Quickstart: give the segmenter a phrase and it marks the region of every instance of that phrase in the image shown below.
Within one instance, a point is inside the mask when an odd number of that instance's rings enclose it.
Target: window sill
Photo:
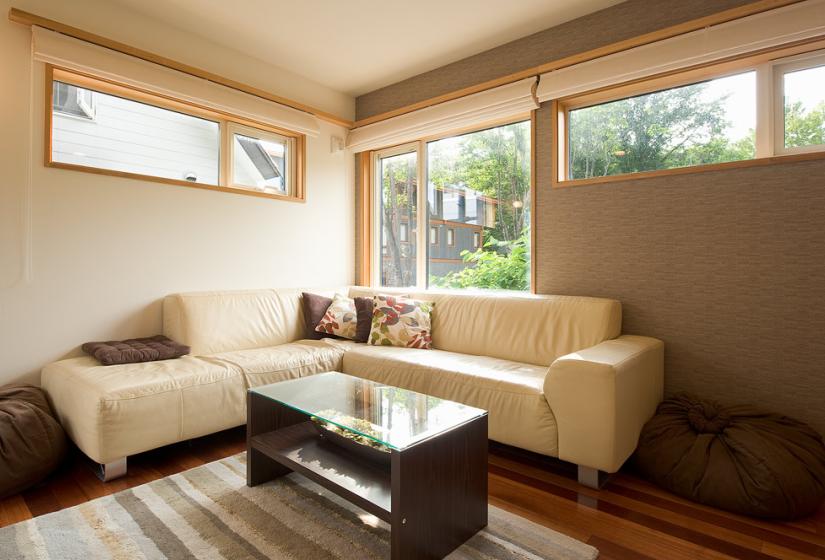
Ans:
[[[412,296],[416,294],[451,295],[462,295],[475,296],[479,295],[500,297],[523,298],[536,299],[540,296],[534,292],[532,288],[523,291],[517,290],[474,288],[418,288],[414,286],[405,288],[365,286],[360,286],[362,287],[384,292],[391,295],[401,295],[408,294]]]
[[[825,151],[810,152],[780,155],[746,160],[668,169],[580,179],[569,179],[563,180],[553,177],[551,181],[552,188],[563,188],[610,183],[619,183],[644,179],[676,175],[683,175],[763,166],[825,159]]]
[[[253,196],[287,201],[305,203],[305,198],[289,195],[261,192],[239,188],[221,186],[203,183],[198,183],[187,181],[119,171],[66,163],[46,161],[45,167],[83,172],[101,175],[140,180],[157,183],[195,188],[215,191]]]

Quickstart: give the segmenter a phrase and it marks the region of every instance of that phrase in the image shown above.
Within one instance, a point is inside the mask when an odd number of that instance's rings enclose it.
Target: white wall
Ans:
[[[330,135],[344,135],[343,129],[323,122],[320,137],[307,140],[307,203],[301,204],[43,167],[44,93],[44,67],[30,59],[30,29],[0,19],[0,384],[19,381],[37,382],[42,364],[76,353],[83,341],[151,335],[161,331],[161,298],[168,293],[193,290],[340,285],[353,282],[354,219],[353,162],[344,152],[330,153]],[[187,59],[185,36],[166,42],[162,34],[136,27],[146,20],[123,18],[131,23],[125,35],[154,37],[166,57]],[[13,5],[57,20],[59,10],[75,2],[17,2]],[[243,57],[234,57],[235,78],[251,82]],[[314,93],[315,99],[337,99],[338,93],[320,90]],[[0,13],[6,14],[12,3],[0,0]],[[296,89],[310,90],[309,81],[300,81]],[[127,42],[128,38],[89,29]]]

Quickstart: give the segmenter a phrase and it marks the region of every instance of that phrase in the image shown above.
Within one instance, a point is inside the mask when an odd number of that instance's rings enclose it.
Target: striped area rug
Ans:
[[[19,558],[65,560],[130,559],[305,559],[312,560],[389,558],[389,525],[295,473],[252,489],[245,485],[245,454],[240,454],[128,490],[0,529],[0,557],[7,560]],[[591,546],[491,506],[488,527],[450,555],[450,559],[595,559],[599,552]]]

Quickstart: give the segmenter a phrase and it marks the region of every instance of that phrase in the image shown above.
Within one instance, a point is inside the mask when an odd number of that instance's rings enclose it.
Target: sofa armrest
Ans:
[[[664,344],[656,339],[638,336],[624,335],[583,350],[560,357],[550,367],[544,383],[544,393],[557,422],[559,459],[611,473],[616,472],[636,448],[641,428],[652,416],[663,397],[663,370]]]

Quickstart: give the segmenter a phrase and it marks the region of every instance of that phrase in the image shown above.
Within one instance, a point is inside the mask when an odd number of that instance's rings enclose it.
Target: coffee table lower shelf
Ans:
[[[483,414],[400,450],[391,450],[389,464],[370,460],[324,440],[310,421],[310,415],[249,390],[247,404],[247,485],[255,486],[292,472],[301,474],[390,524],[391,560],[438,559],[446,556],[487,525],[487,479],[488,417]]]
[[[391,524],[391,474],[389,465],[369,464],[366,460],[348,453],[343,449],[336,449],[334,445],[324,441],[310,420],[304,422],[252,437],[250,441],[251,447],[289,469],[303,475],[385,521]]]

